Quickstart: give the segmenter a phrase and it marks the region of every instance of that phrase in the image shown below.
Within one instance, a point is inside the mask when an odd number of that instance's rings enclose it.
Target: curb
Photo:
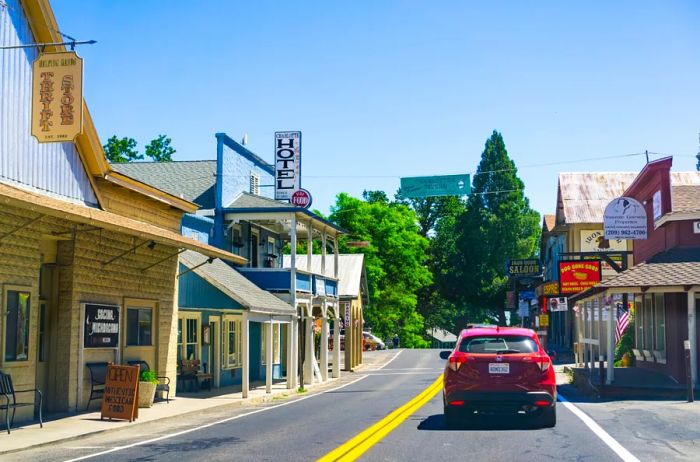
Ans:
[[[192,410],[170,416],[152,420],[131,422],[131,425],[114,428],[109,428],[96,430],[81,434],[34,444],[20,448],[12,449],[4,451],[0,449],[0,455],[10,454],[66,442],[75,441],[100,434],[133,428],[134,426],[143,425],[155,422],[162,422],[181,418],[191,415],[223,410],[227,408],[239,408],[248,405],[262,404],[274,401],[276,397],[284,396],[288,398],[297,395],[302,395],[306,396],[315,391],[309,387],[314,388],[332,383],[340,378],[335,379],[329,378],[328,383],[306,385],[306,392],[300,393],[294,389],[288,389],[283,392],[273,393],[269,396],[265,395],[258,397],[245,398],[234,402],[219,405],[197,410]],[[50,422],[44,422],[45,425]]]

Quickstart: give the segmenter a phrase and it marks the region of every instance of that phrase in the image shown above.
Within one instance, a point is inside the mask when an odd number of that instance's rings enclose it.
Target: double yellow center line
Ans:
[[[433,383],[419,394],[405,404],[388,415],[380,421],[363,431],[343,444],[319,459],[318,462],[353,461],[357,459],[374,445],[380,441],[415,412],[427,403],[441,390],[443,382],[442,373]]]

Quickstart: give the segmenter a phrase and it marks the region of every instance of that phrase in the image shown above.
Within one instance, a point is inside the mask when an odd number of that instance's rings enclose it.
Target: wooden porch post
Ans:
[[[242,323],[241,321],[242,337],[242,397],[247,399],[250,386],[249,379],[250,368],[249,367],[249,325],[248,314],[244,312]]]
[[[328,318],[327,307],[322,308],[321,340],[320,357],[320,364],[321,380],[325,382],[328,378]]]
[[[266,393],[270,395],[272,391],[273,363],[273,324],[271,319],[269,322],[265,323],[266,335],[265,344],[266,352]]]
[[[690,351],[691,373],[692,381],[695,386],[698,382],[697,359],[697,341],[696,318],[696,292],[691,289],[687,291],[688,317],[688,337],[690,344]]]

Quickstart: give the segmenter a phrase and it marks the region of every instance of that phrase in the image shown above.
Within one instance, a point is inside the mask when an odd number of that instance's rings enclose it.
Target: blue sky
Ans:
[[[511,157],[516,161],[533,207],[542,213],[554,212],[558,171],[638,171],[644,165],[644,156],[599,160],[589,159],[650,151],[674,155],[674,170],[694,170],[700,121],[700,1],[533,2],[517,1],[350,2],[106,1],[53,0],[52,4],[61,30],[77,38],[98,40],[96,45],[79,47],[85,62],[85,95],[102,142],[113,134],[136,138],[141,148],[161,132],[172,137],[177,160],[215,159],[215,133],[222,131],[239,140],[247,132],[249,148],[271,162],[274,130],[302,130],[303,184],[314,196],[314,207],[326,212],[340,190],[359,196],[364,189],[382,189],[393,195],[402,176],[472,173],[476,168],[486,139],[494,128],[502,132]]]

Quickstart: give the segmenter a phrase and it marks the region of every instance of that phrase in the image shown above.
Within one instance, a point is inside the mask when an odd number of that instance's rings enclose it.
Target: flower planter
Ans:
[[[138,398],[138,402],[139,408],[147,408],[152,407],[154,401],[157,383],[139,381],[139,385]]]

